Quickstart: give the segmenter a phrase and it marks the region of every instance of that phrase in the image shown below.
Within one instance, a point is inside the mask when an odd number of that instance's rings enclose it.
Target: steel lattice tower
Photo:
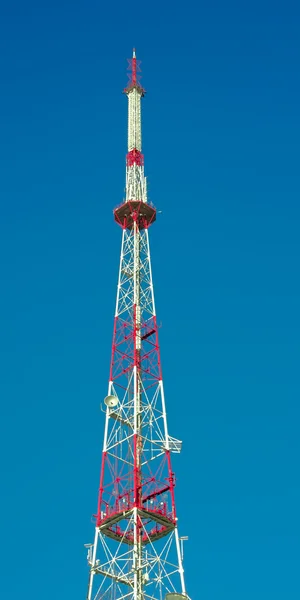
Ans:
[[[89,578],[87,600],[173,600],[187,598],[182,560],[182,542],[178,532],[174,493],[175,479],[171,464],[171,453],[181,452],[181,442],[170,436],[168,430],[151,267],[148,231],[156,218],[156,210],[148,200],[141,139],[141,99],[145,93],[139,79],[139,63],[133,50],[133,58],[129,60],[129,81],[125,92],[128,98],[128,150],[126,162],[126,199],[114,212],[115,221],[122,227],[122,243],[116,304],[108,394],[104,401],[106,414],[100,483],[94,543],[88,545]]]

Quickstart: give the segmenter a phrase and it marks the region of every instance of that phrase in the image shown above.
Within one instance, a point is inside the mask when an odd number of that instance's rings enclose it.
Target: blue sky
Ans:
[[[126,83],[126,59],[135,45],[143,67],[143,83],[148,92],[143,102],[143,127],[145,162],[151,200],[162,212],[150,233],[165,386],[171,434],[183,440],[183,453],[173,461],[177,476],[177,500],[181,534],[190,536],[185,553],[187,587],[192,600],[298,599],[300,595],[299,452],[299,260],[300,48],[299,39],[300,11],[298,2],[264,2],[162,3],[155,1],[140,4],[27,0],[1,4],[0,33],[0,160],[1,344],[0,348],[1,430],[1,594],[14,600],[84,599],[87,581],[84,543],[93,539],[91,516],[96,507],[103,425],[99,404],[106,395],[121,232],[113,222],[112,211],[124,194],[127,104],[121,92]]]

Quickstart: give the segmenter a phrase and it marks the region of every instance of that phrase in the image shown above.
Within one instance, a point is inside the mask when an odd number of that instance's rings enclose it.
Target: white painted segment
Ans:
[[[165,446],[166,450],[170,450],[170,446],[169,439],[168,431],[167,418],[165,401],[164,390],[163,382],[162,380],[160,381],[161,397],[162,407],[165,436]]]
[[[135,149],[141,151],[142,147],[141,122],[141,92],[134,88],[128,92],[128,151]]]
[[[123,230],[122,237],[121,253],[119,267],[118,281],[117,294],[116,302],[115,317],[118,315],[118,308],[120,291],[121,283],[121,272],[123,261],[123,248],[124,244],[125,230]]]
[[[145,233],[147,244],[148,253],[147,254],[150,283],[151,294],[152,306],[153,315],[156,316],[155,303],[154,291],[153,282],[152,272],[151,259],[150,251],[149,236],[148,230],[146,230]]]
[[[95,535],[93,548],[92,563],[90,569],[89,580],[88,587],[87,600],[91,600],[92,596],[93,585],[94,573],[94,569],[96,561],[97,553],[98,532],[97,526],[95,529]]]
[[[139,305],[137,305],[136,308],[136,326],[137,330],[136,335],[136,348],[137,350],[141,350],[141,309]]]
[[[127,168],[126,173],[126,200],[136,200],[146,202],[147,200],[146,180],[144,176],[144,167],[135,164]]]
[[[184,573],[182,557],[180,545],[178,530],[177,526],[175,530],[175,535],[177,552],[179,569],[180,579],[181,579],[182,593],[184,595],[186,595],[186,590],[185,586]]]

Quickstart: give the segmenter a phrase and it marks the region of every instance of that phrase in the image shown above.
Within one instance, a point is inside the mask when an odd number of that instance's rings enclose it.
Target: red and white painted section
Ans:
[[[170,456],[181,451],[181,442],[169,435],[163,382],[151,265],[149,241],[149,228],[156,219],[156,208],[148,202],[142,150],[141,117],[141,99],[145,93],[139,78],[139,64],[134,50],[130,65],[130,77],[125,92],[128,98],[128,151],[126,161],[126,198],[114,212],[115,221],[122,227],[122,239],[108,391],[105,401],[105,425],[97,511],[95,515],[95,536],[93,544],[88,545],[88,560],[90,571],[87,600],[172,600],[187,597],[184,576],[182,550],[179,535],[174,490],[176,481]]]

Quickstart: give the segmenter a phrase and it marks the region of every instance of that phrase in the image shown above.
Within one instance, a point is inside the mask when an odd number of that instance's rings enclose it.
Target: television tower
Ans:
[[[126,197],[114,213],[115,221],[122,227],[122,242],[114,325],[108,393],[104,401],[106,415],[97,513],[95,517],[95,536],[93,544],[87,544],[88,551],[89,577],[87,600],[188,600],[185,586],[183,564],[183,541],[188,538],[179,537],[174,491],[175,479],[171,464],[171,454],[181,452],[181,442],[169,435],[163,383],[151,267],[148,231],[156,218],[156,209],[147,199],[147,185],[144,173],[144,157],[142,153],[141,100],[145,93],[139,78],[140,66],[133,49],[133,57],[129,61],[129,80],[125,92],[128,98],[128,151],[126,159]]]

